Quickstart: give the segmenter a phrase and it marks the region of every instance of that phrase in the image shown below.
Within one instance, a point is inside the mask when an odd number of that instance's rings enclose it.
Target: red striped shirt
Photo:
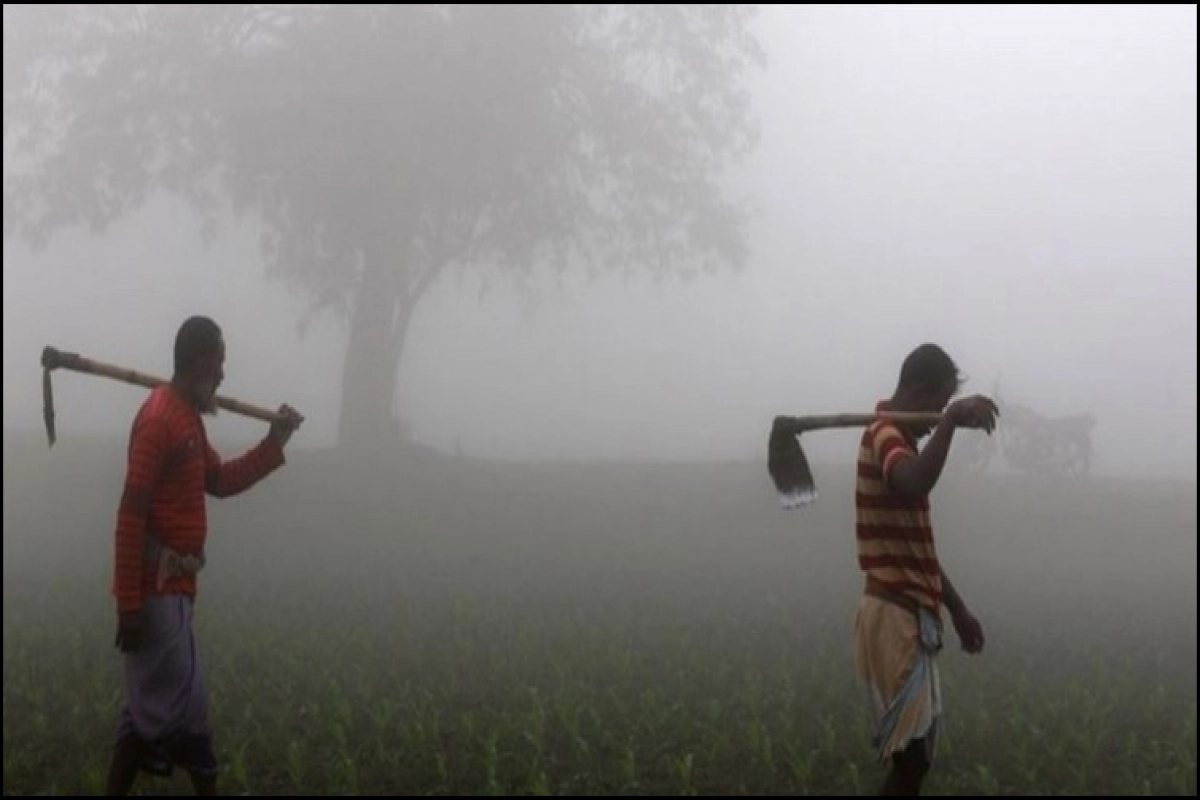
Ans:
[[[891,591],[905,595],[937,612],[941,603],[941,572],[933,537],[928,496],[905,498],[890,489],[891,475],[897,464],[917,455],[916,442],[895,425],[886,421],[877,421],[866,428],[861,438],[857,464],[856,501],[856,535],[859,567],[871,578]],[[877,405],[877,411],[887,411],[887,401]]]
[[[141,407],[131,428],[126,477],[118,511],[115,539],[115,565],[112,590],[120,613],[140,610],[144,596],[158,591],[155,585],[158,565],[145,557],[147,535],[180,554],[200,554],[207,537],[206,493],[221,498],[242,493],[286,462],[281,448],[270,435],[240,458],[224,462],[208,443],[201,415],[170,386],[155,387]],[[167,580],[161,592],[196,595],[195,576],[174,576]]]

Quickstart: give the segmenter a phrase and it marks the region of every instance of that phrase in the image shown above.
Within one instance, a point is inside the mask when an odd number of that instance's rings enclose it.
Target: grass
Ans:
[[[330,454],[296,453],[290,466],[244,497],[210,505],[210,557],[198,604],[198,632],[222,768],[221,791],[232,794],[872,794],[883,774],[872,758],[849,644],[859,580],[853,561],[852,503],[842,467],[817,468],[823,497],[804,513],[778,510],[761,466],[508,467],[427,460],[366,466],[335,462]],[[1013,479],[950,479],[934,495],[935,521],[946,567],[985,626],[988,645],[981,657],[962,654],[951,630],[941,662],[947,709],[945,736],[927,786],[929,794],[1194,795],[1196,791],[1195,489],[1083,481],[1050,486]],[[4,500],[4,794],[101,793],[121,696],[108,578],[122,442],[58,445],[51,454],[6,441]],[[190,794],[187,780],[140,778],[139,791]]]

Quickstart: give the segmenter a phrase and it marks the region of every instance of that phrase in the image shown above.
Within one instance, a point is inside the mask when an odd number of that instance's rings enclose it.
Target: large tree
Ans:
[[[65,226],[86,226],[97,233],[162,189],[189,199],[210,234],[223,203],[261,218],[268,273],[304,291],[312,313],[339,312],[349,324],[339,437],[350,445],[376,440],[388,424],[408,323],[422,295],[445,269],[458,265],[512,278],[544,265],[580,264],[594,272],[614,268],[674,274],[743,264],[747,252],[744,210],[723,190],[725,170],[753,148],[757,134],[742,76],[764,58],[748,27],[753,11],[750,6],[434,5],[338,6],[4,6],[5,233],[40,247]]]

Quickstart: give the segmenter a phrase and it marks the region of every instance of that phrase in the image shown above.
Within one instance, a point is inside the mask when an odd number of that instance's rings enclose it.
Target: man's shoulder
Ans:
[[[140,432],[153,432],[173,438],[187,435],[190,427],[186,410],[181,405],[176,395],[166,385],[153,388],[141,405],[135,418],[132,432],[135,436]]]
[[[902,441],[907,441],[897,425],[889,419],[876,419],[864,429],[862,440],[867,445],[884,442],[890,439],[898,439]]]

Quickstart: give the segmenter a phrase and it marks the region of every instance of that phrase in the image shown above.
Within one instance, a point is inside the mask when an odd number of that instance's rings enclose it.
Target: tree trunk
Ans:
[[[353,312],[343,370],[341,407],[338,436],[339,447],[365,452],[396,441],[396,427],[392,412],[400,362],[412,307],[386,260],[366,257],[362,278]]]

